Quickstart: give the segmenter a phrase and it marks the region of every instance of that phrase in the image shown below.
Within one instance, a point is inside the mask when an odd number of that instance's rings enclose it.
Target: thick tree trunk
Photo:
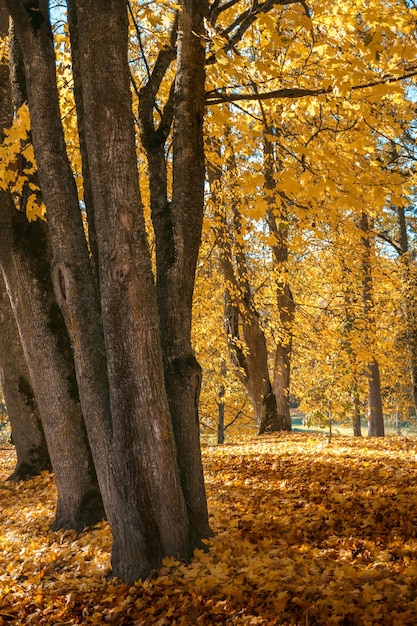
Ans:
[[[114,475],[110,455],[112,428],[109,397],[106,356],[96,284],[91,266],[75,184],[67,156],[58,103],[53,43],[46,1],[38,8],[25,8],[23,2],[5,1],[14,20],[16,32],[22,48],[27,82],[28,101],[31,112],[31,127],[43,196],[47,208],[49,233],[54,255],[53,276],[55,292],[72,340],[78,386],[82,407],[101,491],[111,528],[118,541],[118,558],[124,559],[124,567],[114,575],[124,575],[131,581],[145,574],[159,563],[153,552],[155,540],[143,549],[132,547],[125,539],[124,526],[131,527],[128,513],[130,503],[125,496],[123,480]],[[131,530],[139,542],[144,538],[141,527]]]
[[[372,353],[372,346],[375,338],[371,335],[375,320],[372,278],[371,251],[371,245],[369,231],[369,222],[367,214],[363,211],[360,221],[360,228],[362,232],[362,238],[363,254],[362,258],[363,276],[363,295],[365,319],[367,324],[368,332],[368,346]],[[384,437],[385,431],[382,404],[379,365],[374,356],[367,365],[368,391],[368,406],[369,416],[368,435],[376,437]]]
[[[292,431],[292,425],[290,411],[290,400],[289,396],[290,392],[291,368],[291,361],[292,345],[281,342],[276,347],[273,388],[277,406],[277,412],[279,421],[283,426],[283,430]]]
[[[265,336],[261,328],[258,315],[253,312],[247,312],[242,320],[242,330],[245,343],[250,353],[246,356],[247,380],[247,388],[255,409],[256,421],[259,427],[258,432],[259,435],[269,432],[274,432],[283,430],[284,425],[277,410],[276,400],[269,377],[267,348],[266,343]]]
[[[3,391],[17,457],[17,464],[9,480],[25,480],[39,474],[45,470],[51,470],[51,464],[38,409],[32,388],[29,371],[23,351],[20,338],[2,276],[0,278],[0,385]]]
[[[136,158],[127,61],[127,26],[126,3],[91,1],[73,5],[77,12],[83,104],[100,273],[100,306],[83,230],[75,185],[68,161],[59,113],[51,32],[45,3],[41,3],[40,10],[7,0],[23,49],[35,152],[48,215],[48,222],[55,259],[53,275],[56,294],[72,338],[80,396],[99,481],[114,539],[112,557],[113,573],[131,583],[159,565],[164,554],[186,557],[190,548],[187,513],[178,475],[168,404],[165,391],[155,294],[137,180]]]
[[[131,526],[143,525],[145,545],[153,541],[158,562],[164,553],[187,557],[194,546],[190,543],[188,518],[177,466],[176,451],[168,401],[165,387],[156,297],[141,200],[139,192],[134,128],[127,61],[127,3],[110,2],[105,6],[95,0],[76,7],[77,11],[86,136],[99,260],[101,305],[106,344],[111,406],[114,425],[112,462],[124,483],[131,502]],[[125,557],[118,547],[115,539],[112,562],[115,572],[124,568]],[[190,373],[182,371],[187,382]],[[133,546],[135,536],[128,538]],[[107,38],[110,27],[112,39]],[[196,503],[192,498],[190,508]]]
[[[80,530],[103,519],[103,507],[85,431],[78,395],[70,343],[59,308],[55,301],[50,275],[50,258],[46,233],[46,225],[39,222],[28,223],[25,215],[16,210],[8,193],[2,192],[0,202],[0,262],[7,285],[14,313],[19,329],[34,391],[42,422],[58,490],[58,498],[54,528],[72,528]]]
[[[73,528],[80,530],[103,519],[103,509],[80,408],[75,380],[73,359],[68,336],[54,296],[50,274],[51,258],[45,223],[38,221],[29,223],[26,218],[24,205],[17,211],[8,192],[2,191],[0,197],[0,262],[15,318],[18,326],[34,392],[39,410],[58,489],[58,498],[54,528]],[[11,98],[9,89],[9,104],[3,99],[1,108],[10,107]]]

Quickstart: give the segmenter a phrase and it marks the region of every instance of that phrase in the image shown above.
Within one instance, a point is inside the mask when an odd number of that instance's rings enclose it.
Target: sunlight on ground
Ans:
[[[188,566],[167,558],[159,573],[131,587],[106,579],[109,569],[110,532],[105,522],[81,535],[71,532],[54,532],[47,530],[52,521],[55,492],[51,475],[45,474],[24,484],[0,483],[0,624],[114,624],[118,626],[210,624],[354,625],[358,626],[417,624],[417,440],[399,438],[352,440],[340,436],[329,445],[324,435],[297,433],[256,438],[224,446],[210,446],[203,449],[211,523],[217,535],[208,542],[209,552],[198,551]],[[4,481],[13,469],[14,456],[10,446],[2,446],[0,480]]]

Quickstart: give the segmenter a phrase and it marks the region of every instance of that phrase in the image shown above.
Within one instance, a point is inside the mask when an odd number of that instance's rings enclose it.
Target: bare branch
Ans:
[[[230,24],[226,28],[219,32],[220,36],[228,40],[220,50],[226,52],[234,48],[241,39],[250,26],[255,22],[259,14],[268,12],[276,6],[285,6],[291,4],[301,4],[309,17],[310,13],[305,0],[266,0],[260,3],[256,0],[253,0],[251,7],[242,13]],[[206,61],[207,65],[215,62],[216,58],[215,52]],[[228,5],[233,6],[234,2],[231,0],[224,5],[226,9]],[[223,10],[223,5],[216,9],[217,14]]]
[[[334,88],[330,86],[326,88],[309,89],[301,88],[283,88],[261,93],[224,93],[221,89],[217,90],[213,90],[206,93],[206,104],[210,106],[227,102],[233,103],[239,101],[259,101],[273,99],[293,99],[330,94],[334,92]],[[410,67],[403,75],[399,76],[386,75],[377,80],[362,84],[354,85],[351,87],[351,91],[361,90],[374,87],[385,84],[393,84],[407,79],[417,75],[417,67]]]

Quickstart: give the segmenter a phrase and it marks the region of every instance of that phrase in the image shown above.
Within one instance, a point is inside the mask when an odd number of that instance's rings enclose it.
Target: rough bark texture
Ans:
[[[58,491],[58,497],[54,528],[73,528],[80,530],[103,519],[103,508],[85,430],[79,401],[69,338],[58,306],[55,300],[50,274],[50,258],[46,233],[46,225],[39,222],[27,222],[25,215],[16,210],[10,198],[7,206],[7,194],[3,192],[0,202],[0,261],[20,333],[34,391],[44,430]]]
[[[369,220],[366,213],[362,213],[360,221],[360,228],[362,232],[362,239],[363,253],[362,257],[363,279],[363,296],[365,317],[368,329],[368,343],[371,350],[374,339],[372,336],[372,330],[375,320],[372,287],[371,246],[369,231]],[[374,356],[367,365],[368,389],[368,405],[369,415],[368,436],[383,437],[385,433],[384,420],[383,416],[379,367],[377,360]]]
[[[0,279],[0,385],[3,391],[17,457],[17,464],[9,480],[24,480],[37,475],[46,470],[51,470],[51,464],[38,409],[33,391],[29,372],[7,292],[1,274]]]
[[[69,28],[71,47],[72,71],[74,78],[74,92],[77,120],[77,126],[82,164],[83,186],[83,199],[87,218],[88,230],[88,243],[91,254],[92,264],[96,280],[99,281],[98,254],[95,221],[93,198],[91,184],[88,152],[86,142],[86,135],[81,74],[79,34],[77,20],[77,12],[73,2],[67,3],[67,9]]]
[[[148,82],[141,91],[139,114],[141,122],[141,135],[148,159],[152,216],[156,242],[157,275],[156,284],[166,385],[176,444],[181,483],[186,502],[190,527],[190,541],[193,546],[199,545],[200,539],[210,535],[200,449],[199,432],[198,403],[201,381],[201,369],[195,358],[191,344],[191,312],[196,263],[200,244],[203,213],[204,157],[202,129],[204,110],[204,70],[205,56],[202,36],[204,32],[203,19],[205,2],[187,1],[182,4],[179,20],[177,56],[177,77],[159,124],[155,126],[153,115],[156,95],[163,76],[175,56],[174,42],[175,26],[172,35],[172,45],[161,51]],[[173,149],[173,202],[168,202],[165,144],[173,116],[175,110]]]
[[[279,422],[275,397],[269,377],[265,336],[262,331],[256,311],[246,310],[241,320],[238,306],[233,303],[228,290],[225,291],[225,330],[227,334],[230,353],[232,361],[236,369],[236,374],[245,387],[253,405],[255,414],[255,421],[259,428],[258,433],[273,432],[282,430],[283,424]],[[247,351],[241,348],[240,328],[242,326],[242,334]],[[229,271],[224,264],[224,270]]]
[[[169,406],[165,387],[156,297],[138,182],[134,128],[127,61],[127,24],[126,3],[91,1],[77,7],[81,70],[86,134],[99,260],[101,305],[106,344],[111,406],[114,426],[112,448],[112,465],[119,474],[131,501],[130,520],[133,534],[125,539],[133,545],[137,542],[134,525],[143,526],[142,549],[153,543],[154,561],[159,564],[161,555],[170,554],[187,558],[193,546],[190,542],[186,507],[179,477]],[[112,561],[114,571],[123,572],[127,555],[119,549],[115,536]],[[131,532],[127,524],[123,532]],[[113,33],[110,41],[108,35],[109,29]]]
[[[203,215],[205,169],[203,135],[205,68],[205,39],[204,18],[209,4],[204,0],[183,0],[180,4],[177,50],[177,72],[174,91],[173,182],[172,215],[174,254],[172,265],[165,268],[165,278],[158,282],[157,287],[167,388],[174,429],[181,482],[187,506],[192,544],[197,545],[200,539],[211,535],[209,524],[200,448],[198,405],[201,382],[201,369],[193,353],[191,342],[191,324],[193,293],[196,267],[201,238]],[[165,288],[167,297],[164,302]]]
[[[39,410],[58,489],[58,498],[54,528],[73,528],[80,530],[103,519],[103,508],[83,422],[77,391],[72,354],[68,336],[55,299],[51,279],[51,256],[45,224],[39,221],[29,223],[26,218],[23,205],[17,212],[8,192],[3,191],[0,197],[0,262],[15,318],[18,326],[34,392]],[[10,106],[3,99],[2,107]]]
[[[72,340],[80,396],[98,477],[114,539],[112,556],[113,574],[131,582],[146,575],[160,564],[163,555],[188,556],[191,546],[187,511],[177,469],[174,441],[165,386],[155,291],[139,193],[127,57],[127,26],[126,3],[113,0],[72,3],[71,11],[75,11],[79,50],[80,72],[73,77],[81,81],[83,117],[96,232],[99,273],[99,295],[89,260],[75,185],[66,152],[59,112],[56,87],[54,54],[46,0],[34,8],[26,3],[7,0],[23,50],[34,145],[47,211],[50,237],[54,254],[53,278],[56,294]],[[191,362],[179,360],[179,369],[193,389],[191,404],[197,437],[195,378],[184,371]],[[190,503],[200,509],[207,504],[191,494]],[[193,101],[194,92],[188,91],[188,100]],[[189,217],[183,219],[183,228]]]
[[[29,374],[18,331],[2,276],[0,276],[0,377],[12,430],[12,434],[17,456],[17,465],[11,477],[14,480],[24,480],[51,468],[49,457]],[[3,128],[10,126],[13,110],[8,63],[0,63],[0,140],[3,141]],[[9,16],[4,4],[0,1],[0,37],[6,37],[8,33],[9,21]],[[1,195],[1,204],[8,201],[7,195]]]

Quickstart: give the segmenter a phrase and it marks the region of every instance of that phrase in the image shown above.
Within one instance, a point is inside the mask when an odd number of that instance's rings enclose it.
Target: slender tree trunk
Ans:
[[[173,424],[181,483],[186,502],[190,526],[191,545],[198,545],[201,538],[210,536],[206,498],[200,449],[198,406],[202,375],[201,368],[195,357],[191,342],[192,305],[196,266],[201,239],[203,215],[205,169],[203,135],[205,69],[204,26],[204,16],[207,10],[207,2],[199,0],[182,0],[180,9],[177,48],[177,68],[173,96],[174,107],[172,203],[165,206],[165,216],[160,222],[161,228],[155,229],[157,252],[157,298],[160,321],[166,385]]]
[[[356,385],[354,385],[353,396],[353,418],[352,423],[353,429],[353,433],[355,437],[362,437],[361,419],[360,400],[358,391]]]
[[[226,361],[222,358],[221,367],[221,375],[223,379],[219,387],[217,398],[218,415],[217,426],[217,444],[224,444],[225,434],[225,389],[224,378],[227,373]]]
[[[292,427],[289,404],[290,400],[291,363],[295,306],[288,280],[280,277],[288,274],[288,211],[279,196],[274,174],[279,163],[274,152],[274,146],[268,138],[268,134],[273,134],[273,130],[268,123],[262,106],[264,125],[263,141],[265,186],[267,191],[266,196],[269,207],[267,214],[267,222],[272,240],[271,249],[277,277],[276,282],[276,298],[278,318],[277,347],[275,355],[273,388],[277,405],[278,419],[284,430],[292,431]]]
[[[163,48],[158,57],[149,80],[140,92],[139,109],[142,142],[147,154],[152,218],[156,242],[156,284],[158,308],[161,330],[165,377],[177,448],[177,455],[181,482],[186,501],[190,524],[191,544],[198,545],[201,538],[210,535],[201,460],[199,435],[198,400],[201,381],[201,369],[195,358],[191,345],[191,314],[189,294],[193,291],[195,268],[195,248],[199,243],[201,235],[202,199],[200,188],[203,184],[201,177],[201,153],[191,165],[198,168],[188,176],[194,181],[196,191],[189,195],[191,205],[195,202],[190,223],[190,238],[186,237],[188,232],[184,227],[182,213],[187,204],[181,205],[182,196],[175,195],[177,204],[168,200],[168,188],[166,156],[166,142],[173,119],[175,98],[175,111],[179,108],[182,90],[188,79],[172,88],[159,123],[156,127],[154,114],[157,93],[162,79],[176,55],[174,46],[177,29],[174,23],[170,46]],[[201,124],[196,116],[198,124],[192,130],[192,150],[201,151]],[[194,99],[201,90],[201,76],[196,87],[197,91],[186,91],[187,97]],[[181,141],[175,140],[174,145],[175,163],[183,147]],[[186,25],[182,25],[182,38],[196,38]],[[197,98],[194,103],[185,103],[182,107],[185,118],[189,106],[202,107]],[[204,80],[204,67],[199,53],[200,70]],[[185,162],[182,166],[184,177],[190,164]],[[182,137],[182,131],[177,121],[177,131]],[[197,79],[190,76],[190,85]],[[201,22],[194,28],[202,28]]]
[[[2,276],[0,276],[0,377],[12,430],[12,434],[17,456],[17,465],[11,477],[14,480],[24,480],[32,476],[39,474],[42,470],[51,469],[50,461],[38,410],[34,396],[30,376],[23,351],[18,331]],[[10,126],[13,110],[8,64],[0,62],[0,141],[4,140],[3,129]],[[0,37],[7,37],[9,25],[9,16],[4,4],[0,1]],[[8,203],[7,194],[1,194],[0,201],[0,212],[3,202]]]
[[[103,519],[103,507],[86,435],[80,406],[69,338],[58,306],[55,301],[50,275],[50,258],[46,233],[46,225],[39,222],[28,222],[25,215],[15,209],[10,197],[6,207],[7,193],[3,191],[0,203],[0,261],[18,326],[45,435],[58,489],[58,498],[54,528],[73,528],[80,530]]]
[[[74,92],[77,120],[77,126],[81,158],[83,181],[83,197],[86,213],[88,229],[88,243],[91,254],[92,264],[96,280],[99,281],[99,270],[98,265],[99,261],[98,254],[93,197],[91,185],[89,159],[86,142],[86,135],[83,94],[81,75],[80,46],[77,19],[77,12],[73,2],[68,2],[67,8],[71,48],[72,70],[74,78]]]
[[[16,450],[17,464],[9,480],[25,480],[39,474],[45,470],[51,470],[51,464],[38,409],[32,388],[30,376],[23,351],[20,338],[2,276],[0,276],[0,384],[2,388],[12,432],[12,439]]]
[[[221,394],[224,393],[224,386],[222,386],[219,391],[219,397],[217,405],[218,407],[217,435],[217,444],[224,444],[225,424],[224,420],[225,416],[225,407],[224,400]]]
[[[362,258],[363,276],[363,295],[365,319],[368,327],[368,341],[371,352],[374,339],[372,335],[375,318],[372,287],[371,245],[369,231],[369,220],[367,214],[363,211],[360,221],[360,228],[362,232],[362,238],[363,254]],[[372,357],[367,366],[368,390],[368,403],[369,417],[368,436],[383,437],[385,433],[382,405],[379,365],[375,357]]]
[[[385,433],[382,406],[379,366],[375,358],[368,366],[369,402],[369,419],[368,436],[379,437],[383,437]]]

